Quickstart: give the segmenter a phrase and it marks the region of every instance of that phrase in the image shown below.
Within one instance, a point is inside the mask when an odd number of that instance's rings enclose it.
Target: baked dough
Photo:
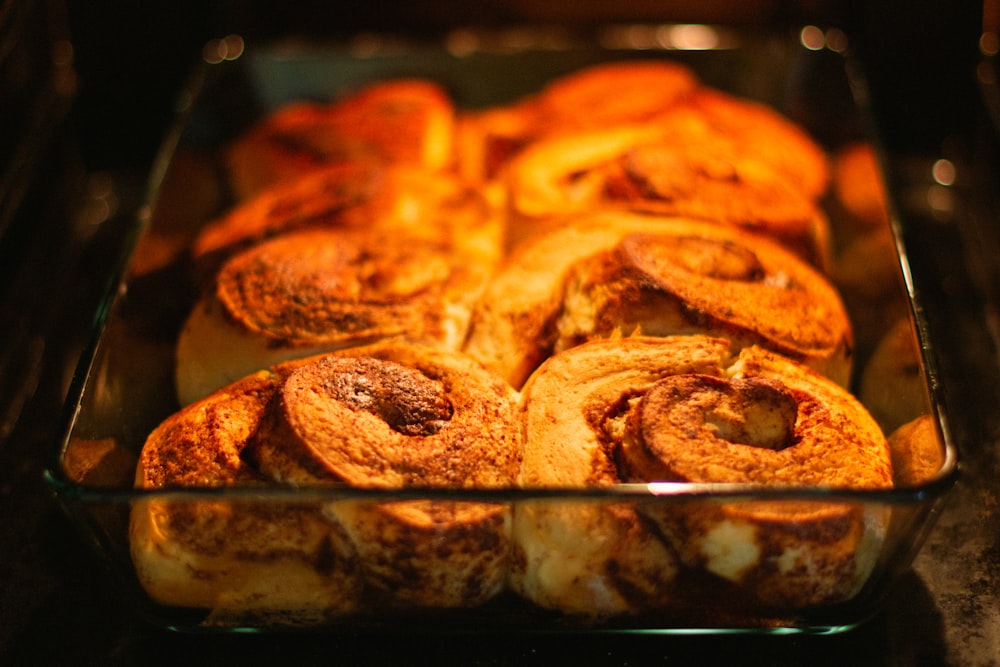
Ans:
[[[190,254],[198,275],[207,282],[225,258],[252,245],[287,232],[316,228],[397,233],[442,244],[455,244],[461,248],[474,248],[478,251],[497,258],[501,250],[503,229],[497,213],[481,191],[453,175],[405,165],[388,165],[359,161],[353,161],[325,167],[293,181],[268,188],[252,198],[236,205],[205,225],[193,242]]]
[[[428,80],[399,78],[369,84],[359,89],[346,92],[329,102],[296,101],[283,106],[264,117],[226,148],[224,158],[235,199],[242,200],[275,183],[292,181],[313,170],[333,163],[363,160],[410,165],[431,170],[440,170],[451,165],[455,118],[455,111],[450,97],[440,84]]]
[[[397,489],[414,487],[483,489],[513,487],[519,466],[521,434],[516,422],[518,395],[507,385],[459,352],[389,342],[345,351],[313,361],[291,363],[294,368],[264,418],[248,454],[263,474],[276,482],[300,486],[342,484],[357,488]],[[430,607],[475,606],[500,593],[506,577],[509,552],[510,508],[508,504],[441,500],[387,501],[376,499],[338,502],[325,509],[345,528],[357,550],[367,588],[377,604]]]
[[[177,487],[231,487],[213,498],[153,496],[136,501],[131,517],[130,546],[138,577],[152,599],[161,604],[209,609],[215,618],[236,622],[262,618],[279,624],[312,625],[364,607],[455,607],[481,605],[502,591],[510,559],[510,503],[449,498],[401,500],[393,496],[363,496],[363,490],[508,488],[515,485],[521,454],[517,392],[459,352],[401,342],[386,342],[330,354],[298,359],[252,374],[170,415],[145,441],[136,474],[137,488],[166,490]],[[254,493],[265,487],[279,494]]]
[[[318,504],[253,497],[252,488],[270,483],[243,459],[244,450],[281,380],[276,374],[262,370],[170,416],[147,436],[134,477],[138,490],[165,490],[186,487],[240,487],[233,496],[220,498],[152,496],[138,498],[132,506],[129,535],[131,554],[138,580],[153,601],[162,605],[209,609],[216,618],[282,625],[314,624],[354,609],[362,588],[355,550],[342,527],[327,517]]]
[[[643,393],[661,379],[676,374],[717,372],[729,352],[728,342],[697,336],[667,339],[635,338],[589,343],[548,359],[531,377],[523,389],[525,449],[518,483],[524,488],[561,488],[608,487],[624,481],[606,444],[610,438],[604,427],[626,400]],[[521,501],[515,506],[513,532],[515,547],[511,577],[512,589],[537,605],[575,614],[599,616],[638,612],[671,603],[679,567],[675,554],[630,501],[608,502],[584,498],[554,501]]]
[[[651,492],[674,483],[729,484],[784,488],[885,489],[893,484],[887,440],[865,410],[846,390],[802,366],[753,346],[731,359],[727,341],[699,336],[658,338],[639,337],[589,342],[551,357],[534,372],[524,387],[525,435],[521,482],[526,487],[606,486],[618,483],[649,484]],[[681,502],[638,500],[615,502],[520,503],[515,509],[514,534],[516,550],[513,588],[539,604],[575,611],[591,608],[595,613],[633,612],[670,603],[680,584],[700,570],[735,586],[741,597],[775,608],[803,608],[851,599],[867,581],[879,552],[889,515],[883,508],[826,501],[703,501],[694,496]]]
[[[541,90],[509,104],[459,113],[457,125],[458,172],[475,183],[488,184],[500,178],[510,160],[527,146],[545,137],[642,121],[677,105],[696,89],[700,83],[692,70],[676,62],[641,59],[601,63],[570,72],[555,79]]]
[[[253,246],[227,259],[215,275],[214,288],[196,303],[179,334],[176,350],[175,382],[179,402],[182,406],[248,373],[288,359],[396,337],[457,348],[464,339],[473,304],[485,284],[495,257],[474,247],[468,251],[399,233],[309,229],[279,236]]]
[[[806,368],[770,352],[751,346],[719,374],[677,376],[665,379],[632,404],[621,423],[620,454],[626,479],[646,481],[877,490],[892,488],[892,471],[887,439],[862,405],[846,390]],[[730,503],[692,501],[680,505],[642,505],[643,511],[666,535],[686,566],[700,568],[735,584],[764,606],[802,608],[849,600],[859,592],[874,568],[888,524],[889,508],[875,504],[798,500],[753,500]]]
[[[572,224],[573,216],[602,206],[703,219],[734,225],[777,240],[813,264],[824,268],[830,263],[830,224],[811,193],[803,193],[798,183],[778,169],[785,168],[782,162],[769,162],[749,140],[737,140],[730,134],[719,134],[698,115],[690,112],[671,114],[670,120],[624,125],[560,135],[533,143],[510,162],[506,176],[509,217],[508,245],[512,246],[564,224]]]
[[[837,292],[817,270],[776,244],[732,227],[687,219],[618,211],[604,211],[584,217],[517,250],[491,281],[474,309],[465,350],[518,387],[549,354],[593,338],[649,334],[699,333],[728,338],[735,348],[757,343],[806,363],[846,386],[851,373],[852,329]]]

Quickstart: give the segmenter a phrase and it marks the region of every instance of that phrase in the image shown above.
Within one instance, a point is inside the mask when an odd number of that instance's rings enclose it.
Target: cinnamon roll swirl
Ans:
[[[610,486],[624,481],[607,445],[605,425],[622,403],[642,394],[663,378],[676,375],[717,373],[728,353],[727,341],[698,336],[661,339],[639,337],[590,343],[548,359],[531,377],[521,393],[524,413],[524,453],[518,482],[525,487],[563,487]],[[574,613],[598,616],[639,611],[670,603],[679,567],[673,552],[631,502],[611,503],[569,500],[556,503],[523,501],[515,506],[513,526],[515,549],[510,579],[513,590],[539,606]]]
[[[616,427],[620,435],[616,451],[625,480],[747,484],[771,486],[814,486],[847,489],[884,489],[892,486],[892,470],[888,443],[879,426],[851,394],[808,369],[758,347],[744,348],[734,363],[716,373],[679,375],[664,379],[631,404]],[[888,521],[888,509],[843,503],[792,501],[693,503],[681,507],[643,505],[644,514],[656,522],[686,566],[703,569],[733,583],[764,605],[799,608],[850,600],[865,583],[874,565]]]
[[[844,385],[851,374],[852,328],[836,291],[817,270],[774,243],[732,227],[685,219],[604,210],[535,240],[518,250],[491,281],[474,309],[464,349],[518,387],[547,356],[590,339],[643,334],[660,336],[700,333],[729,339],[735,350],[756,343],[812,366]]]
[[[182,327],[176,346],[175,382],[179,401],[184,405],[248,373],[291,358],[396,337],[457,348],[463,340],[473,304],[493,266],[494,256],[475,247],[476,238],[457,239],[473,247],[456,247],[398,233],[320,229],[304,230],[279,236],[249,248],[228,259],[217,272],[213,289],[197,302]]]
[[[291,181],[312,170],[331,163],[362,160],[405,164],[439,171],[452,163],[455,112],[452,100],[442,86],[432,81],[420,79],[395,79],[376,82],[342,95],[327,103],[300,101],[290,103],[269,114],[234,141],[225,151],[225,162],[236,199],[244,199],[274,183]]]
[[[135,501],[130,520],[130,549],[138,580],[155,603],[211,610],[217,619],[238,618],[242,613],[281,624],[318,623],[328,616],[353,610],[361,591],[356,552],[346,532],[315,504],[225,499],[150,498]],[[171,415],[149,435],[142,450],[135,475],[136,487],[142,489],[263,485],[268,479],[245,461],[244,451],[281,380],[277,375],[263,370]]]
[[[510,163],[508,178],[510,218],[509,245],[567,223],[567,216],[604,206],[699,218],[734,225],[774,238],[817,266],[825,267],[829,262],[830,224],[816,201],[775,168],[756,144],[727,134],[718,134],[698,117],[691,123],[680,123],[681,113],[676,113],[677,120],[618,126],[567,135],[536,142]]]
[[[483,489],[514,486],[520,459],[520,431],[517,425],[518,395],[505,383],[459,352],[395,343],[382,343],[289,364],[291,369],[263,419],[247,454],[263,474],[273,481],[297,485],[338,484],[368,488],[442,487]],[[510,509],[506,504],[449,500],[379,501],[358,500],[336,503],[327,510],[349,534],[355,546],[369,595],[388,604],[446,607],[477,605],[499,593],[506,576],[509,552]]]
[[[211,275],[223,258],[251,245],[280,234],[305,228],[326,228],[356,230],[392,231],[445,243],[454,243],[486,253],[480,261],[499,254],[502,246],[502,226],[494,209],[479,190],[453,175],[407,166],[352,161],[325,167],[290,183],[275,186],[234,207],[206,225],[192,243],[191,254],[195,268],[202,277]]]
[[[798,364],[753,346],[731,358],[727,341],[696,336],[658,338],[639,337],[589,342],[551,357],[535,371],[523,389],[525,436],[521,483],[527,486],[569,486],[632,483],[725,483],[788,487],[887,488],[893,483],[887,439],[861,405],[847,391]],[[673,603],[678,595],[706,595],[694,573],[706,573],[754,605],[800,608],[843,601],[856,594],[872,570],[888,520],[884,513],[845,503],[792,501],[766,502],[633,502],[552,507],[541,503],[516,506],[514,522],[516,553],[512,584],[524,595],[545,605],[631,611]],[[621,559],[614,549],[621,549],[632,561]],[[593,525],[599,539],[588,540]],[[661,580],[643,579],[655,571]]]
[[[693,130],[693,120],[703,126],[702,133],[729,142],[749,154],[754,155],[796,186],[806,196],[815,199],[826,193],[831,177],[829,159],[826,152],[801,125],[782,113],[764,103],[707,86],[702,86],[687,99],[687,104],[673,108],[655,121],[666,125],[681,124],[687,132]]]

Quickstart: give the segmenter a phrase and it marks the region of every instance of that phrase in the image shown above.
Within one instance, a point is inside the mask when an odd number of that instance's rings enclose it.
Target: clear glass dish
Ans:
[[[271,486],[134,490],[135,461],[148,433],[177,407],[173,384],[173,355],[177,332],[195,297],[182,257],[198,228],[230,205],[220,162],[221,149],[255,120],[289,100],[329,98],[378,77],[420,76],[445,84],[461,108],[481,108],[510,101],[564,72],[614,58],[665,58],[687,64],[709,85],[770,104],[803,125],[834,156],[859,141],[878,147],[864,111],[864,83],[853,70],[843,35],[810,27],[791,37],[748,36],[701,26],[630,26],[580,38],[545,33],[457,34],[440,46],[369,40],[353,45],[280,45],[245,52],[237,37],[212,43],[181,100],[176,126],[166,140],[152,180],[148,206],[138,217],[115,283],[95,321],[94,342],[82,359],[67,403],[65,430],[47,474],[51,487],[81,530],[119,576],[125,595],[152,623],[170,629],[203,632],[388,629],[443,631],[591,631],[825,633],[849,630],[873,615],[919,550],[956,478],[958,466],[934,376],[934,342],[927,340],[916,298],[907,287],[909,268],[901,240],[883,247],[877,260],[894,274],[889,294],[844,294],[857,331],[854,391],[880,398],[879,376],[863,389],[864,372],[894,312],[902,315],[917,353],[923,396],[921,413],[932,425],[942,465],[931,477],[882,491],[696,484],[623,484],[607,488],[551,489],[360,489],[347,487],[291,488]],[[850,516],[859,533],[827,548],[865,551],[849,591],[812,598],[787,593],[811,586],[811,574],[761,572],[753,584],[736,583],[699,568],[678,565],[682,577],[663,571],[645,578],[624,595],[629,612],[604,612],[573,601],[541,605],[526,601],[507,586],[512,525],[559,526],[563,539],[541,545],[538,557],[570,579],[580,557],[614,578],[623,558],[644,558],[641,544],[609,557],[606,542],[624,538],[613,525],[623,517],[698,517],[720,511],[774,518],[790,508],[819,517]],[[499,539],[483,539],[471,553],[496,565],[489,592],[460,603],[437,590],[425,570],[461,569],[450,558],[468,547],[468,535],[431,522],[418,530],[435,549],[361,553],[339,534],[315,533],[328,516],[397,516],[415,508],[500,516]],[[239,531],[253,536],[228,547],[252,564],[235,572],[202,560],[213,581],[214,604],[184,591],[153,596],[141,583],[133,565],[130,514],[168,503],[176,515],[205,525],[200,554],[212,552],[212,537]],[[281,545],[259,536],[285,533],[324,543],[327,579],[282,560]],[[837,253],[847,253],[851,233],[838,226],[846,215],[829,195],[826,209],[835,230]],[[380,558],[384,586],[372,588],[352,575],[367,559]],[[793,534],[786,558],[809,548],[805,531],[798,547]],[[887,377],[880,395],[896,391]],[[842,271],[846,289],[859,287]],[[889,220],[890,234],[904,222]]]

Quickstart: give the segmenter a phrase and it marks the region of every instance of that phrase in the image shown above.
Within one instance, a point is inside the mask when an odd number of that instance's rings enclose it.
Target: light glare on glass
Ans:
[[[934,162],[932,169],[932,176],[935,182],[944,186],[950,186],[955,183],[956,175],[956,169],[954,165],[950,160],[944,159],[939,159]]]
[[[826,39],[823,31],[819,28],[815,26],[804,26],[800,32],[800,41],[803,46],[810,50],[822,50],[826,45]]]
[[[712,27],[700,24],[681,24],[668,26],[659,34],[659,40],[664,47],[685,50],[708,50],[716,48],[719,44],[719,35]]]
[[[232,61],[237,59],[242,56],[245,46],[243,38],[238,35],[230,35],[223,38],[209,41],[203,48],[202,53],[204,61],[210,64],[216,64],[226,61]]]

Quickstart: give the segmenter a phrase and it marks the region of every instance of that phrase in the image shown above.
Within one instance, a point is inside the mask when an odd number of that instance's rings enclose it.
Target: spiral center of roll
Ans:
[[[798,406],[794,396],[782,386],[766,378],[730,379],[698,375],[679,375],[660,380],[636,405],[629,416],[628,434],[621,443],[621,455],[629,476],[645,480],[662,479],[685,481],[719,481],[713,472],[713,456],[724,458],[726,449],[747,447],[778,452],[794,444]],[[702,470],[695,473],[695,480],[675,467],[674,462],[687,458],[696,450],[702,452]]]
[[[437,434],[452,417],[453,408],[440,381],[428,377],[417,370],[393,362],[367,358],[355,358],[327,375],[322,387],[328,397],[353,410],[364,411],[377,416],[396,432],[411,436],[425,436]]]
[[[619,247],[623,255],[634,266],[650,276],[665,276],[679,269],[688,273],[725,281],[759,282],[765,277],[765,268],[752,250],[726,239],[714,239],[689,236],[665,236],[639,233],[629,235],[623,239]]]

